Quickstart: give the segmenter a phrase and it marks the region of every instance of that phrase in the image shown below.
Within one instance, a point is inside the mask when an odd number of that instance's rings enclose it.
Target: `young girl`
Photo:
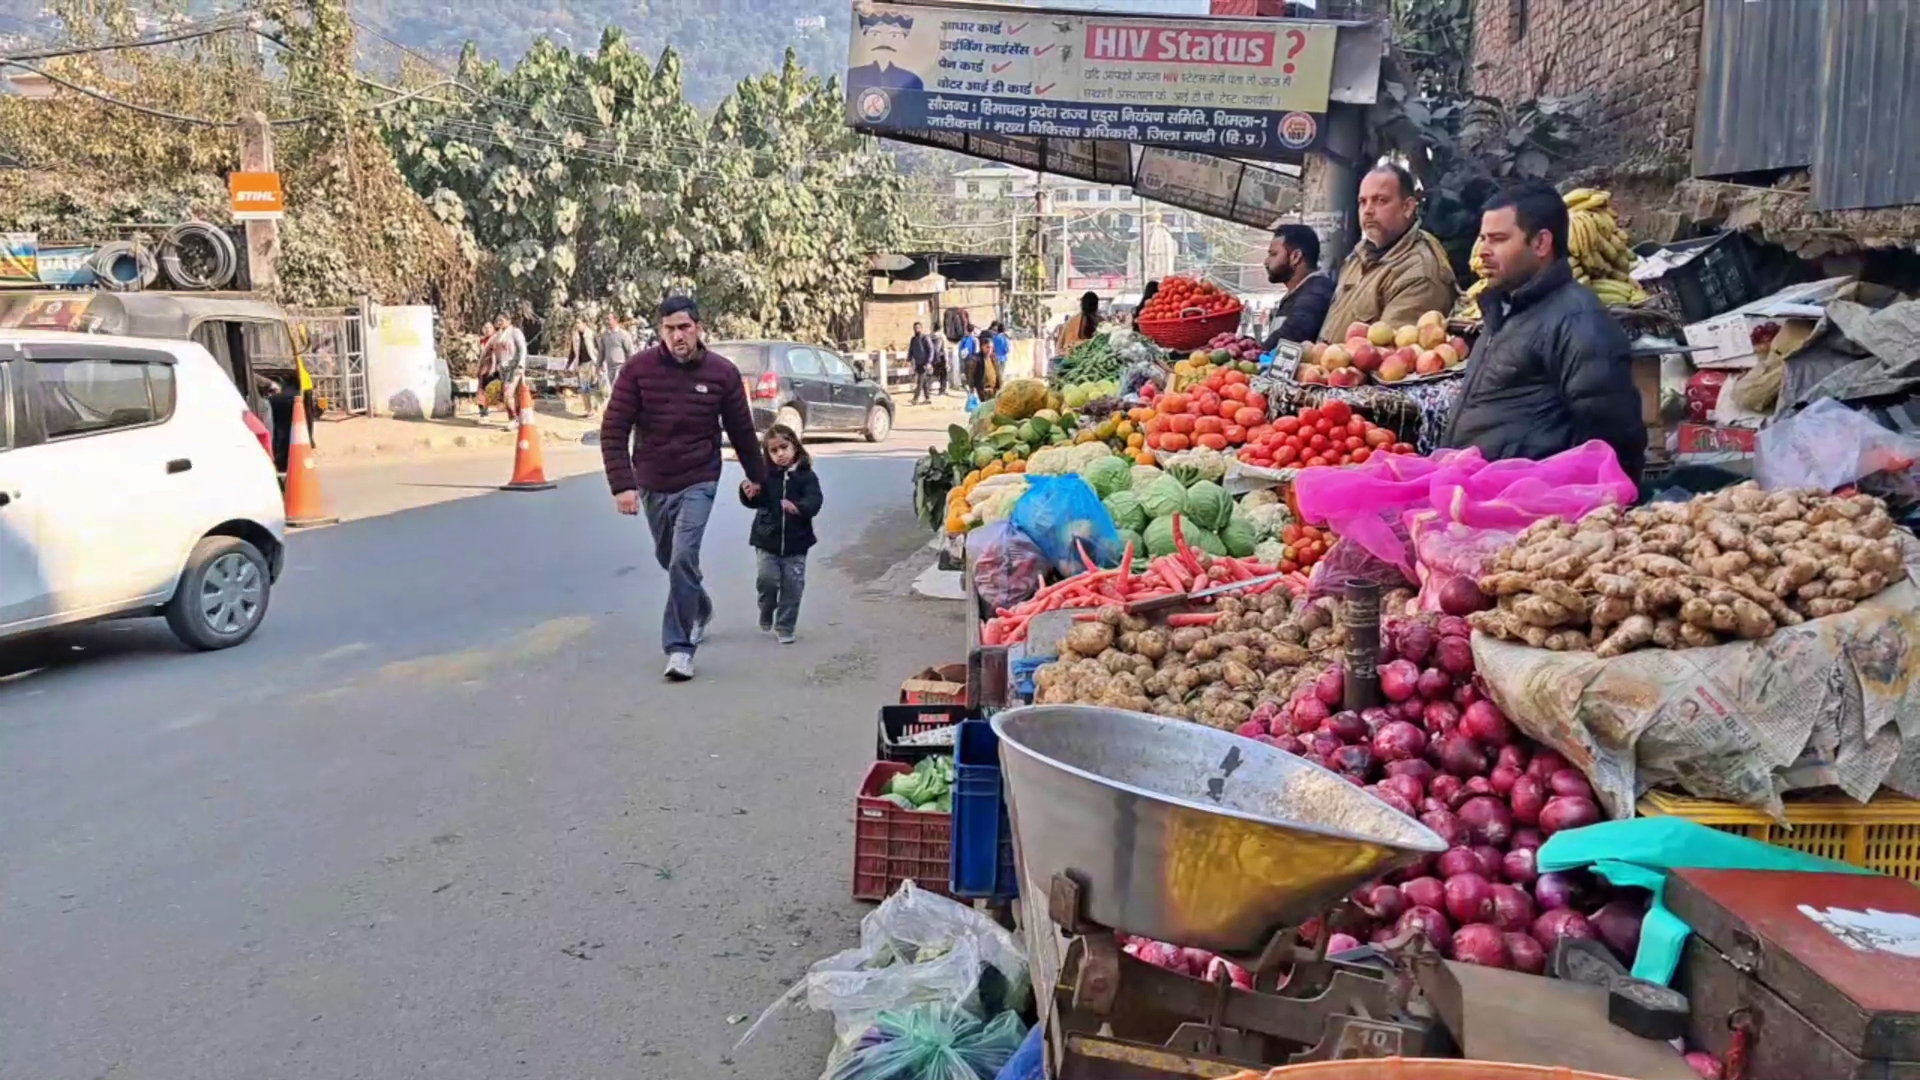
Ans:
[[[750,543],[758,555],[759,624],[762,632],[772,631],[782,645],[794,642],[798,611],[804,587],[806,553],[816,542],[812,522],[823,506],[822,490],[798,434],[785,425],[775,424],[764,434],[762,447],[769,467],[768,478],[754,497],[740,491],[742,504],[757,510],[750,532]]]

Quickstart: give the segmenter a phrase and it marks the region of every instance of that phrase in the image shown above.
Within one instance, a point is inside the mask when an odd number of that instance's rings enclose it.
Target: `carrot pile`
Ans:
[[[1030,599],[1001,609],[982,627],[982,645],[1003,646],[1025,640],[1029,621],[1036,615],[1055,610],[1095,609],[1112,605],[1124,605],[1198,591],[1234,581],[1245,581],[1276,573],[1276,568],[1252,558],[1217,557],[1191,548],[1184,539],[1179,514],[1172,521],[1177,552],[1148,560],[1144,569],[1136,573],[1133,544],[1127,543],[1118,567],[1099,569],[1082,545],[1079,550],[1084,572],[1043,587]],[[1297,593],[1306,589],[1305,575],[1294,574],[1284,579],[1258,584],[1241,591],[1238,595],[1259,595],[1280,584]],[[1183,613],[1168,617],[1168,625],[1200,625],[1214,616],[1204,613]]]

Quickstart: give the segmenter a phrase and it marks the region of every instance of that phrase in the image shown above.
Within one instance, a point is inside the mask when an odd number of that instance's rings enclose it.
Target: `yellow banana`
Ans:
[[[1584,188],[1577,188],[1564,193],[1563,200],[1566,206],[1571,209],[1582,203],[1594,194],[1594,189]]]

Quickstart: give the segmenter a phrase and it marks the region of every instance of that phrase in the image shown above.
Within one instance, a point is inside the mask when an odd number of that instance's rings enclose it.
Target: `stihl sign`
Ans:
[[[274,172],[237,172],[229,175],[230,212],[235,220],[275,220],[283,217],[285,207],[280,175]]]

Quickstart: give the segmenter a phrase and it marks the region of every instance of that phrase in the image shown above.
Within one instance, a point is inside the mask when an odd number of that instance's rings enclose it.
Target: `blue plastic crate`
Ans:
[[[958,729],[955,748],[956,780],[952,803],[952,837],[949,885],[954,896],[1007,901],[1018,894],[1011,830],[1003,794],[997,737],[986,720],[966,720]]]

